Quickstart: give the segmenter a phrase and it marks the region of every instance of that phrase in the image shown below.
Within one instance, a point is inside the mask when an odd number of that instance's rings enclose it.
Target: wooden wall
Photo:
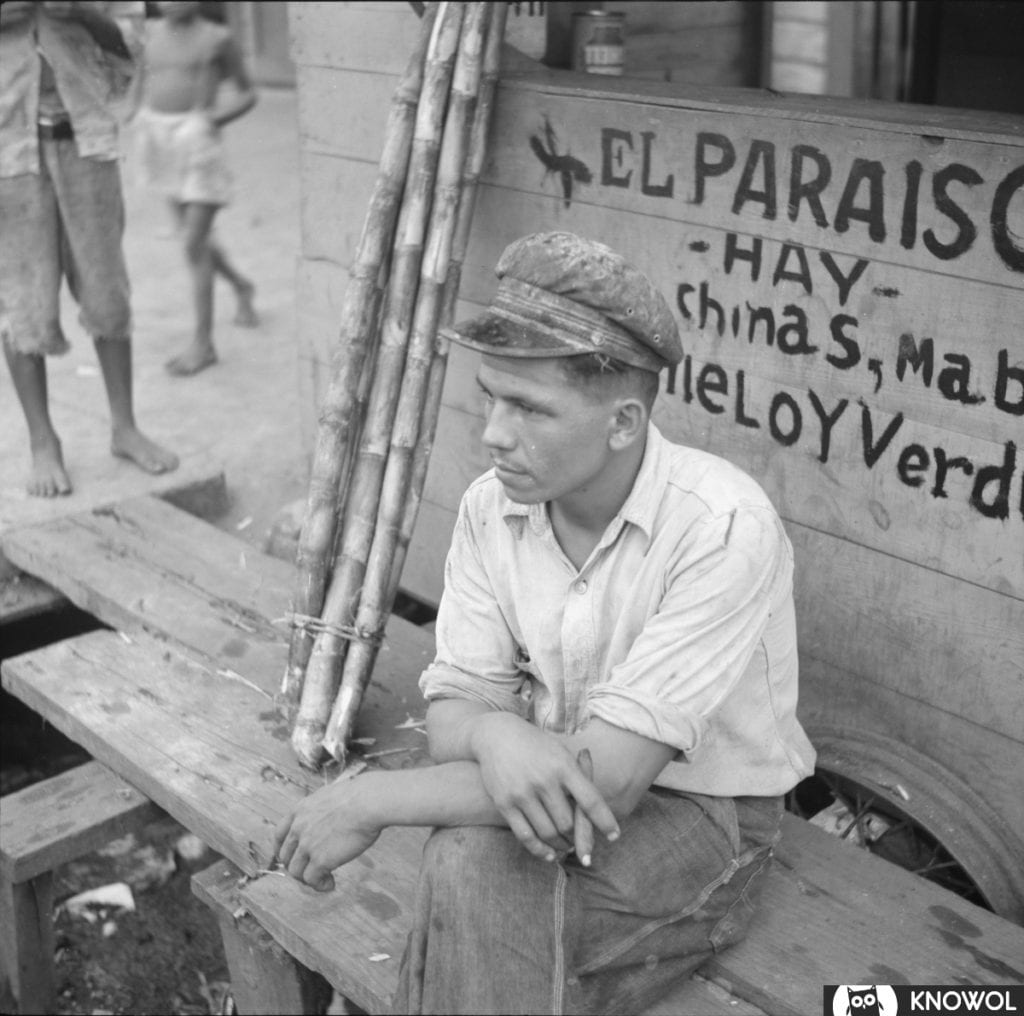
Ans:
[[[1021,120],[932,110],[650,83],[639,96],[633,83],[550,72],[505,79],[499,89],[496,126],[463,284],[463,314],[485,304],[494,287],[492,268],[504,245],[526,232],[565,228],[608,242],[646,269],[679,309],[687,360],[665,383],[655,417],[668,436],[732,459],[762,482],[783,515],[797,554],[803,718],[882,733],[939,760],[983,795],[1024,841],[1024,135]],[[303,217],[300,311],[306,442],[310,447],[345,280],[375,172],[388,99],[417,27],[403,4],[292,4],[302,137]],[[407,589],[435,600],[455,508],[466,483],[485,469],[471,355],[455,350],[424,505],[405,577]],[[535,156],[530,138],[587,166],[568,190]]]

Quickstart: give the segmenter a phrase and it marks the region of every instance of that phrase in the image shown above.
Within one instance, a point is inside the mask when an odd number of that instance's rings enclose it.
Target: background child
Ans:
[[[251,110],[257,99],[237,45],[226,27],[201,18],[199,2],[162,2],[157,5],[164,17],[150,22],[145,53],[145,72],[142,106],[135,120],[141,177],[146,185],[167,196],[180,228],[191,279],[196,323],[192,344],[165,364],[170,373],[183,376],[196,373],[218,360],[213,339],[214,276],[220,273],[233,287],[239,304],[235,322],[249,328],[259,323],[253,305],[254,285],[234,268],[212,233],[215,214],[230,198],[231,179],[224,158],[219,129]],[[219,103],[220,87],[226,80],[235,86],[230,101]]]
[[[0,4],[0,338],[28,429],[32,463],[27,489],[32,496],[51,497],[71,493],[60,441],[50,418],[45,356],[63,353],[69,348],[60,321],[60,287],[64,279],[80,309],[80,322],[94,340],[111,411],[111,452],[154,474],[175,469],[178,457],[146,437],[136,426],[133,407],[130,288],[122,250],[124,215],[119,167],[118,123],[113,107],[128,94],[141,44],[144,6],[141,2],[12,2]]]

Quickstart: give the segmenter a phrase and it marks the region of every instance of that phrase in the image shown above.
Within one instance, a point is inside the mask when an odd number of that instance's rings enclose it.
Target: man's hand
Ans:
[[[377,840],[382,830],[368,820],[361,805],[356,779],[343,777],[308,796],[276,827],[272,857],[276,858],[291,876],[320,891],[332,891],[335,885],[331,871],[359,856]]]
[[[618,838],[619,828],[614,815],[598,790],[582,771],[574,756],[558,739],[520,718],[509,713],[494,712],[478,717],[473,725],[472,746],[485,788],[516,838],[534,855],[546,860],[554,860],[558,852],[574,849],[574,808],[578,808],[609,841]]]

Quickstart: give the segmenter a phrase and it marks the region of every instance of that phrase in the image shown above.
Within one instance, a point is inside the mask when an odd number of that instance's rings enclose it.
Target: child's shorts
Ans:
[[[193,111],[182,113],[163,113],[141,108],[134,119],[136,164],[140,183],[179,202],[224,205],[230,200],[232,180],[225,159],[219,130],[212,125],[204,113]]]
[[[0,179],[0,342],[14,353],[44,355],[64,353],[69,348],[60,323],[60,285],[63,277],[79,305],[81,326],[94,338],[129,340],[131,333],[130,288],[122,248],[124,213],[118,162],[79,157],[74,140],[40,140],[40,171]]]

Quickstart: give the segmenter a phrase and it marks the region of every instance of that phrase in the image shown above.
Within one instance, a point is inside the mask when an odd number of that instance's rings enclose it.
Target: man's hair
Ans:
[[[659,374],[633,366],[605,354],[596,352],[560,358],[564,374],[569,384],[595,398],[604,398],[626,394],[635,395],[641,399],[650,413],[659,389]]]

